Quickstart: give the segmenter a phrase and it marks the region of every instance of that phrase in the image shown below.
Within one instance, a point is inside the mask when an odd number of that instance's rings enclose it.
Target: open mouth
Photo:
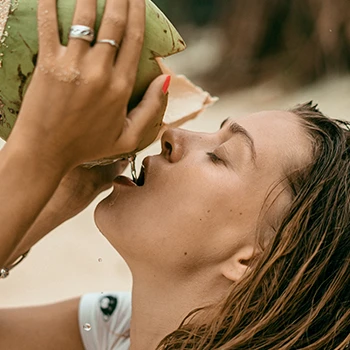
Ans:
[[[136,186],[138,187],[142,187],[145,183],[145,177],[146,169],[144,164],[143,165],[142,163],[138,178],[135,165],[134,164],[131,168],[131,177],[126,176],[122,175],[117,176],[114,180],[115,183],[122,185],[134,187]]]
[[[138,177],[137,178],[136,163],[136,155],[131,155],[133,156],[129,156],[128,159],[130,166],[132,178],[132,182],[136,185],[140,187],[144,185],[145,179],[145,167],[144,160],[141,166],[140,172]]]
[[[140,187],[144,185],[145,181],[145,166],[143,165],[142,164],[139,175],[137,179],[134,179],[134,183],[138,186]]]

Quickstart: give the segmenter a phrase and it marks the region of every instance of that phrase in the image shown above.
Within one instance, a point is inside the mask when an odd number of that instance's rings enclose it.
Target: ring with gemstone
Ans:
[[[81,25],[74,25],[70,27],[69,38],[81,39],[86,41],[90,43],[94,40],[95,34],[94,29],[87,26]]]

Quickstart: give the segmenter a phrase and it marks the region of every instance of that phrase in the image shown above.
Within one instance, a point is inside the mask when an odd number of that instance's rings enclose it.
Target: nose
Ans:
[[[163,133],[161,140],[162,148],[162,155],[170,162],[174,163],[180,160],[191,151],[205,148],[210,147],[210,144],[213,143],[213,138],[212,134],[210,134],[195,132],[182,129],[169,129]]]
[[[177,162],[182,159],[185,150],[186,136],[185,137],[186,132],[185,130],[177,129],[169,129],[164,132],[161,139],[162,151],[162,155],[170,162]]]

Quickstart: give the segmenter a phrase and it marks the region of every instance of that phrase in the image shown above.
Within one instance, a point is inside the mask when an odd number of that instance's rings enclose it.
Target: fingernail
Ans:
[[[164,94],[167,94],[169,87],[171,79],[171,77],[172,76],[168,75],[163,85],[162,90]]]

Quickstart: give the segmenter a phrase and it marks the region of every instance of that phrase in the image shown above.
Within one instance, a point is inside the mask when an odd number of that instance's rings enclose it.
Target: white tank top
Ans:
[[[79,321],[81,336],[86,350],[128,350],[130,346],[130,338],[131,300],[131,292],[114,292],[112,293],[95,293],[82,296],[79,308]]]

